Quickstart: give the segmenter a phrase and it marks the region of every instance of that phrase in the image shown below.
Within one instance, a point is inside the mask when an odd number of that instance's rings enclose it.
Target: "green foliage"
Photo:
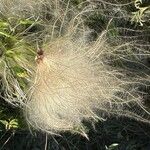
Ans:
[[[0,120],[0,122],[4,125],[6,130],[15,129],[19,127],[18,120],[17,119],[14,119],[10,120],[6,120],[8,121],[4,120]]]
[[[34,52],[31,45],[25,39],[26,35],[24,35],[28,28],[32,26],[36,22],[28,19],[20,19],[16,20],[15,18],[9,18],[5,19],[1,18],[0,21],[0,47],[1,45],[0,54],[1,52],[0,59],[0,67],[1,79],[5,78],[7,79],[9,83],[13,85],[11,78],[15,78],[17,80],[18,84],[21,89],[26,89],[27,81],[29,77],[29,73],[24,64],[28,60],[34,58]],[[15,129],[21,128],[23,120],[23,117],[18,114],[18,112],[14,111],[14,108],[9,107],[7,103],[4,103],[4,107],[0,107],[0,122],[2,129],[4,126],[6,130]],[[3,96],[7,87],[7,85],[2,85],[0,88],[1,88],[1,92],[0,93],[3,98]],[[12,90],[13,94],[13,97],[18,97],[18,96],[17,92],[13,92]],[[4,69],[8,73],[4,75]],[[1,106],[3,102],[1,99]],[[10,115],[9,111],[10,112],[12,113]],[[21,61],[25,60],[24,61],[24,62]]]
[[[20,110],[16,108],[12,108],[8,103],[4,102],[5,101],[1,99],[0,102],[1,100],[0,113],[0,130],[2,129],[7,131],[9,130],[13,130],[26,128],[26,124],[25,124],[23,116]]]
[[[132,12],[131,22],[133,22],[131,23],[135,22],[140,24],[140,26],[144,26],[142,25],[146,22],[149,22],[150,20],[150,5],[144,6],[142,6],[142,0],[135,0],[134,3],[136,9],[138,9],[134,12]]]
[[[33,47],[26,39],[27,35],[24,33],[28,32],[28,28],[30,28],[36,22],[29,19],[24,19],[17,18],[19,19],[13,18],[9,18],[7,19],[1,19],[0,24],[0,35],[1,43],[0,41],[1,49],[1,57],[0,66],[2,66],[0,69],[0,71],[3,75],[4,70],[7,72],[5,76],[6,79],[8,79],[8,82],[13,85],[15,83],[11,83],[11,80],[9,79],[16,78],[18,83],[22,90],[26,88],[27,81],[26,81],[29,77],[29,69],[28,71],[26,65],[30,65],[28,63],[28,61],[34,59],[35,52],[33,51]]]
[[[117,150],[118,149],[118,145],[120,144],[115,143],[111,144],[108,148],[106,146],[106,150]]]

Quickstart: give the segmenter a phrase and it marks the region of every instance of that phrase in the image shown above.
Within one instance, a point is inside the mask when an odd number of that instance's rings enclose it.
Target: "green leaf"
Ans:
[[[4,32],[0,31],[0,35],[3,36],[11,38],[13,37],[9,34],[3,31]]]
[[[12,129],[17,128],[19,127],[18,120],[16,119],[12,119],[9,123],[9,129],[14,128]]]
[[[8,121],[4,120],[0,120],[1,123],[6,126],[8,123]]]
[[[23,68],[18,66],[14,66],[16,67],[13,67],[13,70],[17,76],[21,78],[25,78],[28,77],[27,71]]]
[[[5,57],[9,57],[12,58],[16,55],[14,51],[10,50],[9,50],[7,51],[6,51],[5,55],[7,56]]]
[[[112,144],[108,147],[105,148],[108,150],[118,150],[119,143],[118,145],[118,143],[114,143]]]
[[[20,20],[19,24],[24,25],[31,25],[35,23],[35,21],[27,20]]]
[[[0,21],[0,28],[7,28],[9,25],[7,22]]]
[[[19,127],[18,120],[17,119],[13,119],[9,121],[4,120],[0,120],[0,122],[4,125],[6,130],[18,128]]]

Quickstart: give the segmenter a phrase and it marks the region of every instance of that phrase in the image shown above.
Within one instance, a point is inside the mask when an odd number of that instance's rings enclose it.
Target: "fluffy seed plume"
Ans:
[[[27,103],[27,118],[30,123],[35,127],[49,131],[58,132],[58,131],[73,130],[76,128],[83,128],[82,121],[85,119],[97,119],[98,117],[96,114],[96,109],[103,108],[106,106],[102,106],[109,101],[113,96],[113,95],[118,88],[120,83],[115,74],[108,70],[106,66],[102,63],[100,54],[103,53],[104,47],[105,45],[103,41],[97,41],[98,43],[85,44],[84,42],[76,41],[72,41],[67,36],[62,38],[58,39],[45,47],[45,53],[41,56],[37,58],[37,66],[36,79],[34,84],[32,93],[31,98]],[[95,48],[95,51],[92,49]]]

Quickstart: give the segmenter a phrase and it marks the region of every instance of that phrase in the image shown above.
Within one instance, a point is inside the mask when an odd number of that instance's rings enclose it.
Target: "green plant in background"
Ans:
[[[118,143],[114,143],[112,144],[108,147],[106,147],[106,150],[117,150],[118,148],[119,143],[118,145]]]
[[[149,22],[150,20],[150,5],[145,6],[141,6],[142,4],[142,0],[135,0],[134,3],[134,5],[137,10],[138,11],[132,12],[131,22],[133,22],[131,23],[136,22],[140,24],[140,26],[143,26],[144,21],[145,22]]]
[[[1,20],[0,23],[0,37],[1,41],[0,43],[1,47],[0,66],[1,66],[0,71],[2,78],[3,81],[2,92],[6,100],[7,99],[13,99],[14,102],[16,102],[24,97],[22,89],[23,90],[25,90],[27,82],[29,79],[30,74],[29,65],[32,65],[28,63],[29,59],[32,62],[33,57],[35,54],[31,45],[25,39],[25,34],[27,31],[35,22],[27,19],[21,19],[10,18]],[[22,97],[18,97],[22,94]]]
[[[11,120],[0,120],[0,122],[4,125],[6,130],[15,129],[19,127],[18,120],[17,119],[13,119]]]
[[[29,35],[29,33],[27,34],[29,28],[31,28],[35,23],[36,22],[29,19],[23,19],[7,18],[1,17],[0,24],[0,90],[1,98],[2,99],[8,100],[8,102],[12,101],[14,103],[18,103],[19,101],[23,101],[23,100],[25,96],[23,91],[26,90],[27,82],[27,80],[29,80],[31,72],[30,73],[29,66],[27,70],[26,65],[30,65],[32,63],[28,63],[28,61],[34,59],[35,53],[33,50],[33,46],[28,42],[30,41],[25,40],[26,36],[26,34]],[[0,108],[1,111],[0,116],[0,124],[2,124],[2,127],[5,126],[5,129],[15,129],[19,127],[20,127],[20,122],[22,122],[23,118],[23,116],[19,116],[19,112],[14,111],[14,109],[10,107],[9,108],[7,103],[5,103],[3,107]],[[3,101],[1,100],[1,105],[2,105]]]
[[[4,100],[0,99],[1,100],[0,113],[0,130],[4,130],[8,131],[12,130],[15,131],[17,129],[21,129],[21,130],[26,128],[26,123],[24,122],[24,118],[22,112],[18,109],[14,107],[14,108],[9,105],[8,103],[4,102]]]

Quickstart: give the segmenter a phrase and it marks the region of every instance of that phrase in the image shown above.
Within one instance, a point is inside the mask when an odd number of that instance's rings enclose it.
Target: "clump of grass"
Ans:
[[[30,64],[28,64],[28,60],[26,60],[30,58],[32,61],[32,57],[34,53],[30,45],[22,39],[22,37],[17,33],[15,33],[18,28],[22,26],[23,29],[23,24],[19,22],[21,22],[21,20],[16,20],[19,21],[15,24],[15,28],[14,25],[10,20],[6,20],[2,18],[1,19],[1,29],[0,27],[1,44],[2,48],[1,49],[1,58],[0,63],[1,67],[0,71],[2,78],[2,86],[1,88],[3,97],[9,102],[16,104],[20,101],[20,104],[25,96],[24,92],[27,81],[28,79],[29,81],[29,76],[31,75],[31,71]]]

